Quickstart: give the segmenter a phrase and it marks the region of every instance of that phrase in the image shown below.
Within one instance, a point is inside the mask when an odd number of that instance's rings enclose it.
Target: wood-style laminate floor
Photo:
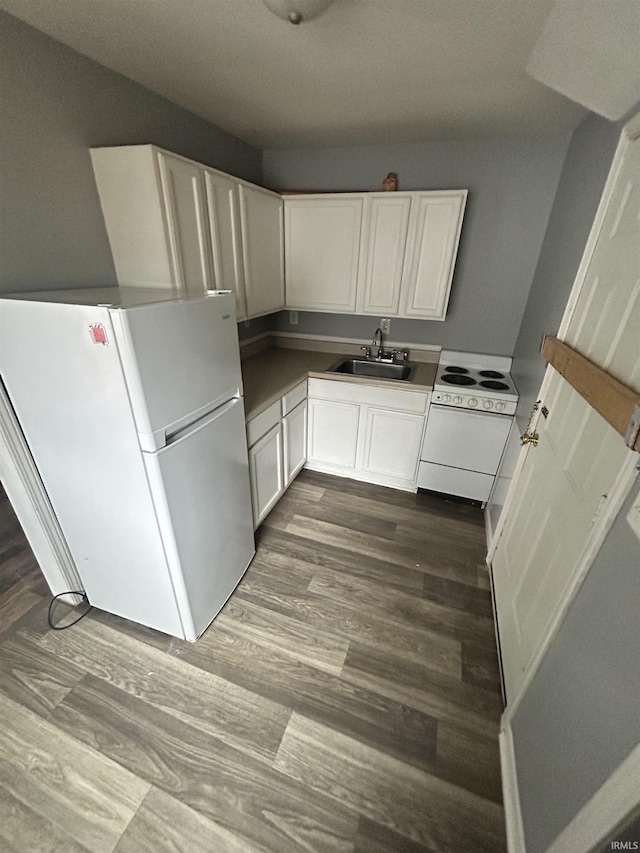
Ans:
[[[185,643],[95,610],[71,629],[57,633],[47,628],[48,592],[6,498],[0,507],[0,851],[155,853],[292,853],[318,851],[337,853],[476,853],[506,850],[497,739],[501,703],[481,512],[476,508],[304,471],[258,531],[258,551],[249,571],[215,622],[196,644]]]

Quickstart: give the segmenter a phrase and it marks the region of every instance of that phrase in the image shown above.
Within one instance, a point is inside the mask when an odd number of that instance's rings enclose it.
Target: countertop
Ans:
[[[342,357],[347,357],[343,351],[330,352],[278,347],[271,347],[247,358],[242,361],[245,409],[247,421],[254,417],[308,376],[327,379],[388,387],[392,385],[410,390],[432,391],[438,362],[416,362],[416,371],[411,381],[399,381],[366,377],[356,377],[326,373],[327,368]]]

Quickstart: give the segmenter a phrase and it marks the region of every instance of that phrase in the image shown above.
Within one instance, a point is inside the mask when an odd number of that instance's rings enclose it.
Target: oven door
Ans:
[[[464,409],[451,408],[432,404],[429,412],[420,460],[440,465],[492,475],[496,474],[511,425],[512,417]]]

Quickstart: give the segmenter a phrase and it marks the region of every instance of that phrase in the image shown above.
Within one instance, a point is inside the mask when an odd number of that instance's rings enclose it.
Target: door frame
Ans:
[[[70,552],[19,426],[4,384],[0,380],[0,467],[6,492],[51,591],[54,595],[73,590],[83,590],[83,585]],[[71,597],[69,601],[76,604],[79,599]]]
[[[640,456],[631,453],[618,471],[610,496],[590,533],[564,597],[559,603],[520,688],[511,703],[507,705],[501,719],[500,746],[506,827],[509,853],[526,853],[511,724],[520,704],[568,612],[605,538],[635,481],[640,469]],[[629,782],[638,778],[640,763],[640,747],[636,747],[548,848],[547,853],[583,853],[596,847],[607,840],[634,805],[629,798]],[[557,335],[559,341],[564,339],[582,290],[603,223],[628,146],[640,137],[640,111],[628,121],[622,130],[601,197]],[[504,529],[507,512],[514,499],[515,490],[531,446],[525,444],[520,453],[514,474],[486,561],[491,575],[491,566],[498,542]],[[544,401],[554,369],[548,365],[537,397]],[[529,429],[534,430],[541,413],[537,409],[532,418]],[[585,829],[592,833],[585,844]]]

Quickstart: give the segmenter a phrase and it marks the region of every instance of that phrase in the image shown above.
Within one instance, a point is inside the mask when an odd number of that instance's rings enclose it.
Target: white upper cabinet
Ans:
[[[427,192],[375,193],[325,193],[285,197],[254,185],[149,145],[91,149],[94,171],[119,284],[140,287],[170,287],[179,293],[200,294],[209,289],[228,289],[235,292],[237,319],[255,317],[287,308],[337,313],[352,313],[443,320],[446,314],[466,200],[467,190]]]
[[[329,312],[369,314],[443,320],[446,314],[467,194],[466,190],[434,192],[316,194],[285,198],[286,307]]]
[[[124,287],[169,287],[180,293],[201,294],[210,289],[229,289],[235,293],[238,320],[284,308],[282,200],[279,195],[150,145],[92,149],[91,154],[96,181],[119,284]]]
[[[286,307],[331,312],[355,312],[361,229],[364,202],[361,194],[322,194],[311,196],[285,198],[285,245]]]
[[[402,316],[436,320],[445,320],[467,194],[467,190],[416,193],[410,225],[402,288]]]
[[[394,316],[398,314],[409,219],[412,201],[411,194],[387,193],[370,193],[365,199],[365,221],[362,238],[361,249],[362,283],[359,313]]]
[[[254,316],[278,311],[284,307],[283,235],[283,200],[278,194],[252,186],[240,184],[239,191],[247,316]]]
[[[235,295],[237,320],[244,319],[246,315],[246,306],[243,267],[238,188],[238,182],[228,176],[206,168],[204,172],[211,237],[213,270],[216,289],[232,289]]]
[[[90,153],[98,191],[119,284],[123,286],[148,287],[169,287],[180,290],[180,283],[174,261],[158,160],[152,145],[92,149]]]
[[[213,287],[211,261],[209,226],[207,218],[204,177],[203,171],[198,165],[160,152],[158,156],[174,273],[174,287],[190,295],[198,295]]]

